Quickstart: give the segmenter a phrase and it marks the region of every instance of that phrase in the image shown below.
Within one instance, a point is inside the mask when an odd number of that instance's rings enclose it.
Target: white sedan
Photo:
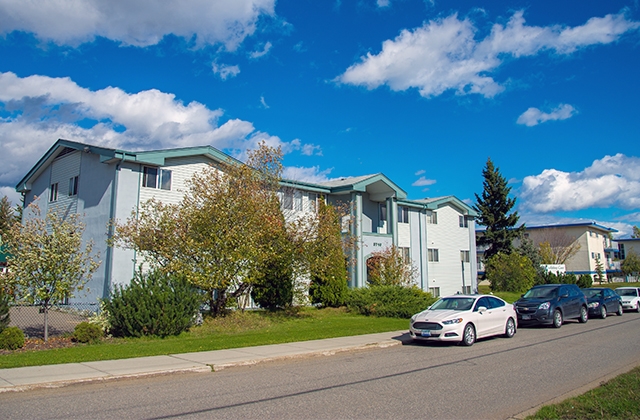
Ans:
[[[622,299],[622,305],[624,310],[634,310],[640,313],[640,288],[634,287],[620,287],[615,289],[615,291]]]
[[[426,310],[413,316],[410,322],[410,335],[415,340],[426,340],[459,342],[464,345],[469,346],[473,345],[476,339],[497,335],[502,335],[508,338],[514,337],[516,330],[516,321],[517,317],[514,306],[497,297],[490,295],[455,295],[441,298]]]

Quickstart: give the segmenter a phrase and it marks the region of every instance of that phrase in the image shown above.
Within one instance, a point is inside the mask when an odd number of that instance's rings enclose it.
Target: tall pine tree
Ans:
[[[507,181],[495,166],[489,157],[482,173],[484,178],[482,195],[475,194],[476,202],[474,208],[478,213],[478,224],[486,227],[484,234],[478,238],[478,245],[487,247],[484,253],[485,261],[501,252],[509,254],[512,250],[512,241],[520,236],[524,229],[524,224],[516,228],[519,218],[517,211],[511,211],[516,202],[515,198],[509,198],[511,187],[507,187]]]

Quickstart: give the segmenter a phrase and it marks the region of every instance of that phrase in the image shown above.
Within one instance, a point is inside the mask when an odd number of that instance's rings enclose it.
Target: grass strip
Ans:
[[[204,324],[177,336],[162,338],[153,337],[121,339],[109,339],[97,344],[46,350],[17,352],[0,356],[0,368],[7,368],[118,359],[226,349],[293,342],[408,329],[408,320],[403,319],[370,317],[349,313],[342,309],[322,309],[308,308],[293,314],[259,312],[237,312],[221,319],[206,319]]]

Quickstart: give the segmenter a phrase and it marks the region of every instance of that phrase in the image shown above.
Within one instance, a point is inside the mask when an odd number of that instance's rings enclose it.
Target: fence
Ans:
[[[98,303],[75,303],[65,305],[61,304],[52,306],[49,310],[48,317],[48,333],[50,337],[55,336],[59,336],[73,333],[76,325],[84,321],[88,320],[89,316],[97,312],[99,308]],[[19,327],[28,338],[44,338],[44,314],[41,306],[27,305],[12,305],[9,312],[10,320],[9,325]]]

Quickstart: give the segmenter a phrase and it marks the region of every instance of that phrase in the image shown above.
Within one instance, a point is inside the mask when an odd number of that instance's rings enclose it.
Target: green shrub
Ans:
[[[290,307],[293,301],[294,293],[293,264],[293,255],[285,238],[274,238],[274,246],[278,246],[277,251],[274,256],[264,263],[262,267],[261,274],[255,281],[251,293],[253,300],[261,307],[265,309],[272,310]]]
[[[23,331],[16,327],[11,326],[4,329],[0,334],[0,348],[2,349],[15,350],[24,346],[24,335]]]
[[[77,324],[74,330],[73,339],[78,342],[83,343],[88,343],[93,344],[99,342],[103,335],[103,332],[100,326],[98,325],[87,322],[82,322]]]
[[[1,286],[0,289],[0,333],[8,326],[10,321],[9,313],[10,305],[9,307],[10,300],[10,296],[4,292]]]
[[[110,298],[104,300],[104,309],[108,315],[111,332],[114,336],[130,337],[153,336],[165,337],[171,335],[177,335],[188,329],[191,325],[202,301],[199,291],[182,278],[167,275],[155,271],[147,274],[137,274],[128,287],[116,286]]]
[[[374,287],[352,289],[348,292],[346,305],[350,311],[362,314],[382,317],[409,318],[413,315],[422,311],[432,304],[435,300],[430,293],[425,292],[415,287],[408,287],[389,285]]]
[[[588,288],[592,286],[593,284],[593,279],[591,275],[589,274],[583,274],[578,277],[577,285],[581,288]]]
[[[499,253],[493,256],[487,261],[485,273],[486,277],[490,282],[492,291],[501,292],[512,292],[523,293],[534,285],[536,278],[536,271],[531,260],[527,257],[514,252],[510,254],[503,253]]]

